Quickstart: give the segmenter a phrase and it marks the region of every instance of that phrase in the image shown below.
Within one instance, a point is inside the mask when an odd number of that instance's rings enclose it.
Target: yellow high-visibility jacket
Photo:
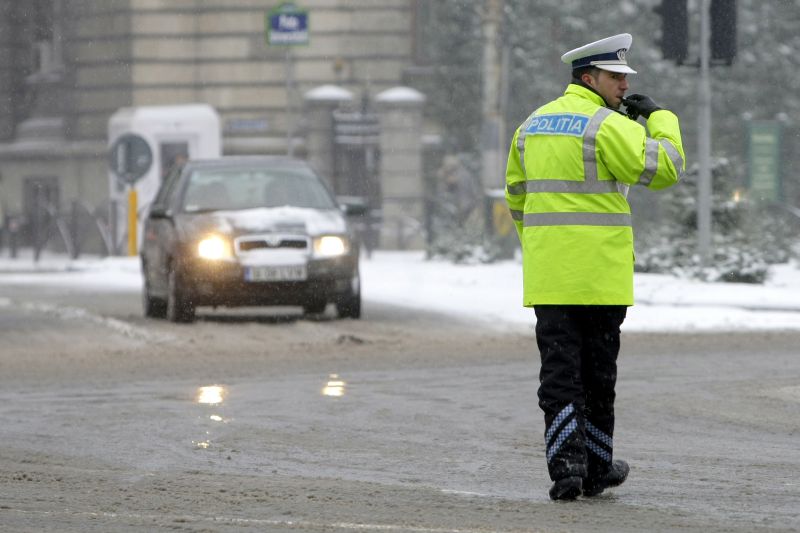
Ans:
[[[642,125],[606,107],[599,95],[577,84],[570,84],[563,96],[539,108],[517,129],[511,144],[506,173],[506,198],[522,245],[523,261],[523,305],[633,305],[633,236],[630,207],[626,199],[629,185],[643,185],[654,190],[666,188],[678,182],[686,165],[677,116],[666,110],[654,111],[646,122],[650,137]]]

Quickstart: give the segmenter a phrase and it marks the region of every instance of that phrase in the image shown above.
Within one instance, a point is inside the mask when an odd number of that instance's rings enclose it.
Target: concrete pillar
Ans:
[[[17,48],[13,42],[15,22],[12,18],[18,8],[13,2],[0,2],[0,35],[5,36],[0,42],[0,70],[3,74],[0,78],[0,139],[5,140],[12,138],[14,133],[15,94],[15,80],[17,72],[16,65]]]
[[[304,110],[307,135],[307,160],[321,175],[332,188],[334,183],[334,149],[333,134],[334,127],[332,115],[333,111],[345,103],[353,102],[353,93],[341,87],[333,85],[323,85],[307,91],[304,96]]]
[[[423,249],[425,245],[424,232],[424,201],[425,191],[422,172],[422,114],[426,96],[415,89],[406,87],[394,87],[379,93],[375,99],[380,119],[380,171],[383,219],[380,247],[392,249]]]

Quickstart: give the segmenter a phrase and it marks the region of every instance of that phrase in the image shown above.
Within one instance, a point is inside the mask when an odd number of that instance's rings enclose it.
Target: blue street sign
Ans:
[[[289,2],[280,5],[269,12],[266,16],[267,44],[272,45],[306,45],[309,41],[309,17],[307,11],[299,8],[294,4]]]

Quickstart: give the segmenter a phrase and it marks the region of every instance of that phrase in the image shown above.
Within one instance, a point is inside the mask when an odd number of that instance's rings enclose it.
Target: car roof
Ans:
[[[245,167],[264,166],[295,167],[300,168],[311,168],[309,164],[304,160],[282,156],[224,156],[219,158],[190,160],[185,165],[191,169],[202,168]]]

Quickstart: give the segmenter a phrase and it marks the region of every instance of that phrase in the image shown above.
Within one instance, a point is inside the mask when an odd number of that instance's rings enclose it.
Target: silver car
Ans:
[[[358,258],[359,246],[345,216],[363,214],[357,205],[339,206],[327,186],[304,161],[279,157],[224,157],[219,159],[191,161],[165,179],[150,209],[145,225],[141,257],[144,280],[143,300],[145,315],[180,322],[193,321],[197,306],[240,306],[291,305],[302,306],[306,313],[322,313],[329,302],[334,304],[339,317],[361,318],[361,298]]]

